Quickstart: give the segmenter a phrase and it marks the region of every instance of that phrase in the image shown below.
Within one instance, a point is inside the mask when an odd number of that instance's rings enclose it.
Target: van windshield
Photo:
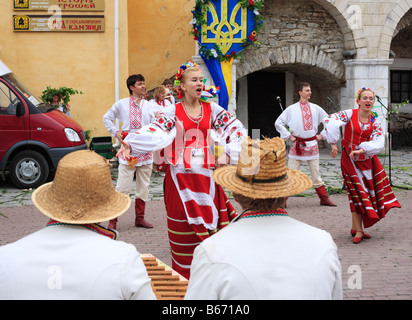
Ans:
[[[23,95],[38,108],[43,102],[40,98],[36,97],[27,90],[22,84],[15,76],[12,72],[3,76],[6,80],[10,82],[15,88],[19,90],[22,95]]]

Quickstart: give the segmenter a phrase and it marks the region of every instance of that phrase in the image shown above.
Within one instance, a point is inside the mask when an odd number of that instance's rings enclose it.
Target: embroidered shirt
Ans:
[[[75,226],[83,227],[99,234],[110,238],[111,239],[116,240],[117,236],[117,234],[115,230],[108,229],[101,226],[97,224],[70,224],[61,222],[51,219],[50,219],[46,226],[47,227],[60,225]]]

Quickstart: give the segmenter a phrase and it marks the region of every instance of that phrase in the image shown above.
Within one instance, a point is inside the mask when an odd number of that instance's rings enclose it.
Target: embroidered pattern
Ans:
[[[136,103],[137,99],[137,98],[134,97],[130,97],[129,109],[130,115],[130,129],[140,129],[141,127],[142,115],[142,111],[140,106]]]
[[[290,148],[289,155],[304,157],[309,157],[317,155],[319,153],[318,146],[317,144],[313,146],[309,146],[301,147],[301,154],[299,155],[297,154],[296,149],[296,143],[292,144]]]
[[[342,111],[329,115],[328,116],[329,119],[325,120],[325,123],[327,123],[330,121],[328,120],[334,118],[332,119],[343,121],[344,123],[348,123],[348,121],[349,121],[345,111]]]
[[[228,111],[224,110],[222,112],[218,114],[213,124],[213,127],[219,132],[217,133],[224,131],[236,118],[235,116],[230,114]]]
[[[313,128],[313,122],[311,110],[309,103],[305,103],[307,104],[300,104],[302,115],[303,127],[305,131],[312,130]]]
[[[171,118],[167,117],[164,113],[160,113],[156,118],[155,123],[161,130],[166,131],[170,131],[174,128],[175,124],[175,123]],[[150,129],[151,131],[152,134],[154,132]]]
[[[232,139],[236,139],[239,140],[243,139],[243,133],[241,132],[241,128],[234,125],[236,117],[232,115],[228,112],[224,110],[217,116],[213,124],[213,127],[220,136],[229,144],[232,142]]]
[[[51,219],[50,219],[46,226],[46,227],[62,225],[71,226],[78,226],[83,227],[104,236],[108,237],[111,239],[116,240],[117,237],[117,233],[113,230],[107,229],[97,224],[70,224],[61,222]]]
[[[244,212],[239,219],[248,218],[264,217],[269,216],[288,216],[288,213],[283,209],[274,209],[276,210],[262,211],[255,211],[249,210]]]
[[[372,129],[372,140],[374,136],[382,136],[383,134],[382,128],[380,123],[374,123]]]

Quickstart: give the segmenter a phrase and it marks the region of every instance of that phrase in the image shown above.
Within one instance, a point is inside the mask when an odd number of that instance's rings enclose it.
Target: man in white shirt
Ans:
[[[288,215],[284,208],[285,197],[305,191],[312,186],[311,179],[300,171],[293,170],[286,168],[286,143],[280,138],[267,139],[262,141],[248,139],[244,142],[237,166],[226,166],[215,170],[213,177],[217,183],[232,191],[235,198],[244,210],[241,214],[226,227],[204,241],[196,247],[191,267],[191,274],[185,299],[220,300],[279,300],[342,299],[341,265],[338,258],[336,245],[329,233],[296,220]]]
[[[299,170],[302,161],[307,161],[315,189],[320,200],[320,205],[333,206],[337,206],[329,198],[319,171],[319,156],[318,141],[324,139],[324,131],[317,135],[319,123],[323,123],[323,119],[329,115],[319,106],[309,102],[312,93],[310,83],[303,82],[298,84],[298,91],[300,98],[298,102],[286,108],[278,118],[275,123],[276,130],[279,132],[282,139],[291,141],[289,156],[288,167],[295,170]]]
[[[151,281],[139,253],[133,245],[116,240],[117,232],[103,227],[99,223],[119,216],[128,210],[131,202],[130,197],[114,190],[109,165],[105,159],[93,151],[83,150],[70,153],[60,160],[54,180],[39,187],[32,193],[32,200],[37,209],[50,219],[45,228],[31,234],[13,243],[0,247],[0,300],[103,300],[156,299],[150,285]]]
[[[156,108],[143,98],[146,93],[145,80],[143,76],[139,74],[130,76],[127,80],[127,85],[131,97],[122,99],[117,102],[107,111],[103,117],[103,121],[111,136],[116,138],[121,142],[127,134],[135,132],[142,127],[153,122],[155,118]],[[153,228],[153,225],[149,223],[145,220],[145,204],[148,199],[150,179],[153,166],[153,154],[150,152],[141,156],[128,160],[119,157],[119,172],[116,190],[128,195],[130,194],[134,175],[136,172],[135,216],[135,227]],[[109,228],[113,229],[117,229],[117,219],[113,219],[109,224]],[[122,129],[117,128],[113,122],[117,119],[122,123]]]

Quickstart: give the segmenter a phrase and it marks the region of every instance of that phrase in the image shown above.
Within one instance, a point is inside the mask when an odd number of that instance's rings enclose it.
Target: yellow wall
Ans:
[[[53,87],[67,86],[82,91],[83,95],[74,95],[70,101],[72,117],[82,125],[85,130],[92,130],[92,136],[108,135],[102,120],[103,115],[115,101],[114,0],[106,0],[105,12],[63,12],[63,14],[92,15],[104,14],[106,20],[105,32],[97,33],[35,32],[12,32],[12,14],[47,14],[47,12],[13,12],[11,0],[1,0],[0,5],[0,57],[35,95],[40,96],[42,91],[49,85]],[[153,87],[175,73],[178,66],[194,54],[195,46],[193,39],[189,37],[191,13],[194,4],[193,0],[152,0],[148,1],[134,0],[119,0],[120,24],[119,31],[120,41],[119,52],[120,56],[119,79],[120,99],[129,95],[125,83],[129,74],[138,72],[146,75],[148,88]]]
[[[191,9],[193,11],[195,0],[152,0],[148,1],[128,0],[129,46],[129,71],[131,74],[136,73],[140,73],[144,75],[146,80],[146,84],[149,90],[153,89],[156,85],[161,84],[165,78],[169,78],[177,72],[180,65],[190,60],[195,53],[195,42],[189,34],[191,27],[190,22],[192,19]]]

